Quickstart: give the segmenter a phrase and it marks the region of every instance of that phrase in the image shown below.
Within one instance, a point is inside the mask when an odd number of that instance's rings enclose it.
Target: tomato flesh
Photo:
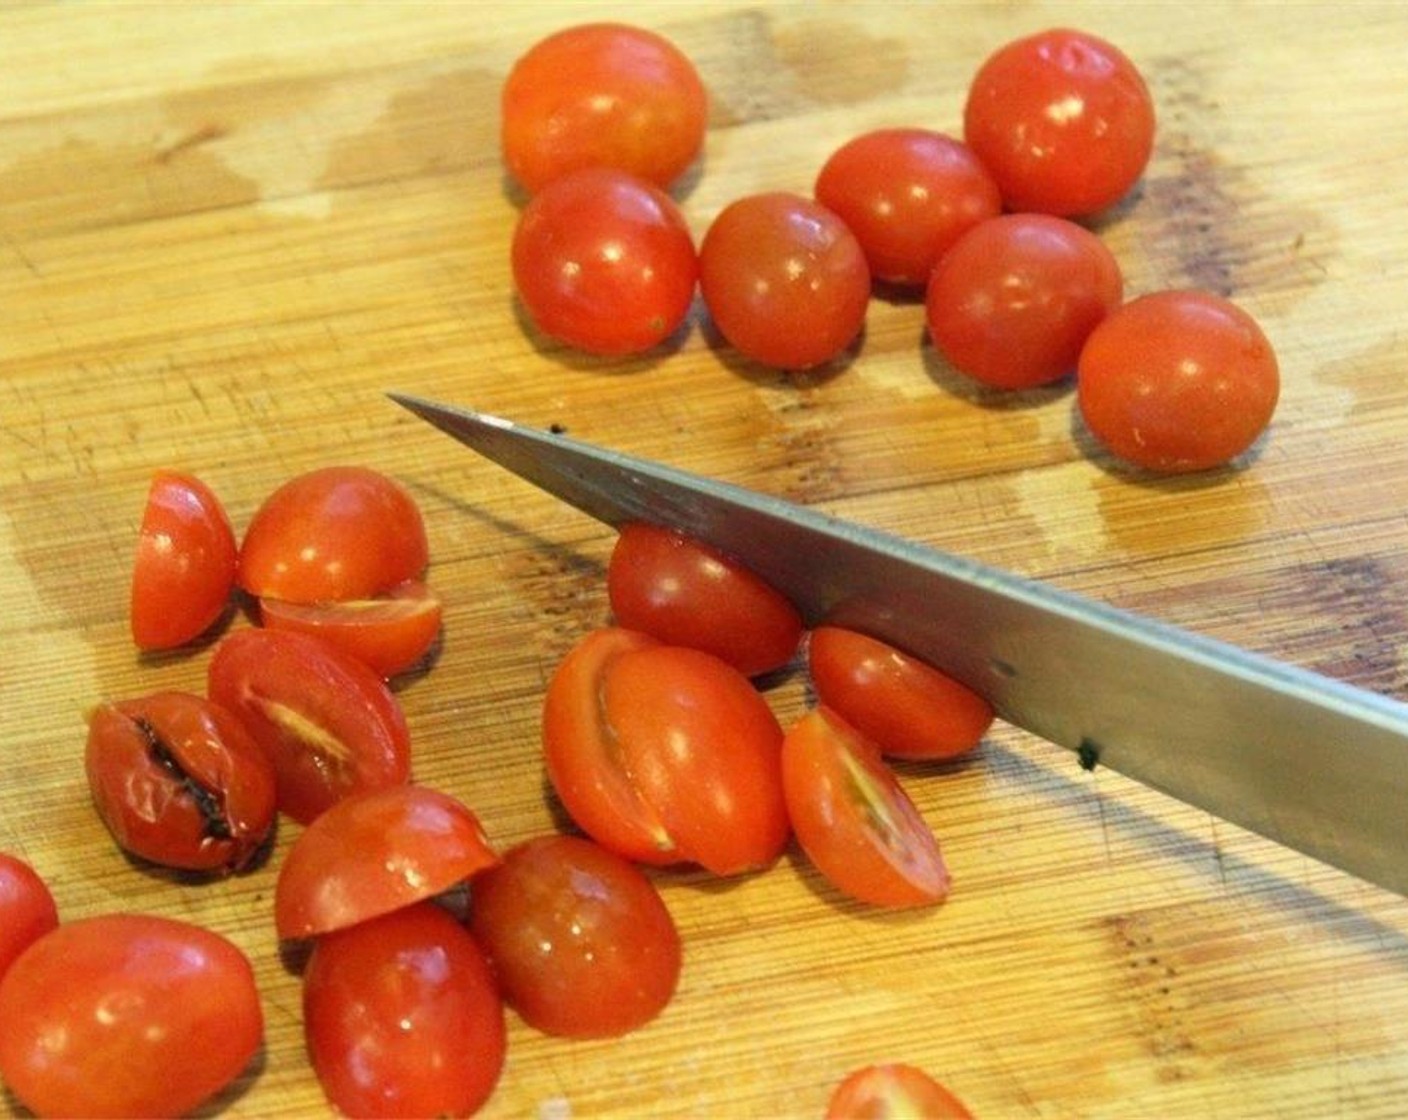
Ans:
[[[959,1099],[920,1068],[904,1063],[882,1063],[857,1069],[846,1077],[834,1090],[825,1114],[826,1120],[951,1120],[972,1120],[972,1115]]]
[[[18,857],[0,851],[0,979],[4,976],[10,965],[30,944],[57,926],[59,918],[56,904],[48,886],[31,865]]]

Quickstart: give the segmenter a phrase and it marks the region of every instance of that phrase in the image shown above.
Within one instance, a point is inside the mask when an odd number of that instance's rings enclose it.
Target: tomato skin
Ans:
[[[229,1084],[248,1066],[263,1038],[263,1018],[252,969],[242,950],[218,934],[187,923],[150,915],[111,914],[66,922],[33,943],[0,979],[0,1075],[13,1094],[39,1115],[171,1117],[188,1113]]]
[[[692,62],[675,45],[652,31],[617,23],[595,23],[566,28],[538,42],[514,64],[504,84],[501,100],[501,149],[510,172],[530,194],[568,173],[588,167],[610,167],[629,172],[663,189],[680,176],[698,156],[704,140],[708,108],[706,90]]]
[[[370,919],[442,893],[497,862],[497,858],[476,816],[455,798],[425,786],[399,785],[349,796],[316,818],[294,841],[282,863],[275,887],[275,927],[280,938],[290,939],[314,936]]]
[[[102,704],[90,716],[84,767],[97,811],[120,848],[160,865],[187,870],[243,871],[260,856],[271,834],[275,816],[275,777],[273,764],[232,713],[201,697],[182,692],[163,692],[140,698]]]
[[[1080,411],[1087,427],[1112,453],[1129,462],[1159,473],[1187,473],[1224,465],[1250,448],[1270,424],[1279,396],[1279,367],[1272,345],[1253,318],[1234,304],[1209,292],[1178,290],[1152,293],[1129,302],[1094,330],[1081,353],[1077,382]]]
[[[893,908],[928,906],[944,901],[949,891],[950,877],[932,832],[881,757],[878,748],[826,708],[813,709],[787,731],[782,753],[783,778],[788,812],[799,843],[821,874],[839,891],[867,904]]]
[[[903,1063],[883,1063],[856,1069],[838,1084],[828,1104],[824,1120],[921,1120],[972,1120],[972,1115],[960,1100],[920,1068]]]
[[[615,1037],[636,1029],[657,1016],[674,995],[681,967],[681,943],[675,924],[653,884],[632,864],[592,842],[572,835],[536,837],[508,851],[500,864],[475,878],[469,927],[488,954],[506,1001],[533,1027],[548,1034],[579,1038]]]
[[[862,330],[871,289],[870,271],[859,242],[838,216],[815,201],[784,191],[742,197],[726,206],[711,223],[700,246],[700,290],[712,320],[723,338],[745,358],[782,370],[805,370],[833,360],[853,342]]]
[[[474,1113],[493,1094],[507,1053],[504,1009],[483,951],[459,922],[433,902],[422,902],[329,934],[315,942],[304,977],[303,998],[305,1037],[314,1069],[329,1100],[345,1115],[392,1117],[465,1116]]]
[[[963,235],[938,262],[926,291],[926,319],[933,344],[956,369],[990,386],[1006,390],[1032,388],[1074,373],[1082,347],[1093,329],[1121,303],[1123,278],[1113,254],[1095,234],[1065,219],[1036,214],[1012,214],[985,221]]]
[[[252,596],[294,602],[310,602],[372,598],[403,582],[420,577],[428,564],[429,550],[422,515],[413,498],[398,482],[373,469],[357,466],[329,466],[293,477],[273,491],[256,511],[246,529],[239,553],[238,585]]]
[[[1091,34],[1069,29],[1052,29],[1008,43],[985,61],[972,79],[964,111],[964,138],[997,181],[1008,209],[1072,217],[1100,212],[1124,197],[1143,173],[1153,150],[1156,112],[1148,89],[1136,66],[1115,46]]]
[[[965,231],[1001,212],[1002,202],[996,183],[967,145],[941,133],[919,128],[885,128],[858,135],[833,152],[820,171],[815,184],[816,200],[839,216],[857,237],[875,280],[907,287],[925,285],[939,256]]]
[[[889,757],[916,759],[947,759],[974,749],[995,718],[991,705],[971,689],[929,665],[877,639],[839,626],[815,627],[808,639],[808,669],[819,701],[876,744]]]
[[[703,543],[666,528],[641,523],[623,525],[609,562],[607,573],[608,598],[619,626],[648,633],[664,643],[705,650],[733,665],[746,676],[754,676],[786,666],[798,648],[803,628],[802,617],[786,597],[734,560]]]
[[[288,631],[249,629],[227,635],[216,649],[208,667],[208,696],[238,718],[274,764],[279,809],[304,825],[346,795],[405,782],[410,772],[410,737],[400,705],[377,674],[354,657],[316,637]]]
[[[227,608],[235,581],[238,559],[237,543],[228,517],[216,494],[195,476],[168,470],[156,471],[150,483],[135,556],[130,599],[130,626],[134,642],[142,650],[164,650],[186,645],[209,629]]]
[[[57,926],[59,919],[56,903],[47,885],[33,867],[19,857],[0,851],[0,979],[13,961],[33,942]]]

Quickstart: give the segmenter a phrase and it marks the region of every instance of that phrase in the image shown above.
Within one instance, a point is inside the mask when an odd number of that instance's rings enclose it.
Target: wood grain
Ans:
[[[433,670],[401,687],[420,779],[464,798],[503,846],[554,826],[536,745],[543,680],[572,641],[605,618],[606,533],[465,454],[383,401],[387,387],[457,400],[794,498],[1399,696],[1408,695],[1408,464],[1402,163],[1408,143],[1401,88],[1408,10],[1396,5],[1247,5],[297,4],[23,4],[0,6],[0,771],[0,848],[24,855],[49,879],[67,918],[119,908],[184,916],[230,935],[254,960],[267,1011],[267,1044],[255,1068],[209,1110],[232,1116],[319,1115],[328,1109],[302,1055],[298,978],[275,942],[269,910],[277,863],[227,882],[188,882],[133,865],[117,852],[89,806],[80,766],[85,711],[99,699],[202,686],[209,649],[139,658],[126,633],[128,570],[149,473],[162,465],[194,470],[222,494],[238,527],[273,486],[301,469],[347,460],[386,469],[412,488],[429,518],[435,583],[449,604],[443,649]],[[795,857],[765,874],[723,886],[686,871],[657,876],[686,941],[680,996],[656,1024],[617,1043],[568,1044],[512,1023],[509,1062],[486,1116],[819,1116],[832,1084],[855,1065],[891,1058],[925,1065],[985,1117],[1396,1116],[1408,1089],[1408,903],[1101,770],[1086,775],[1067,753],[1000,725],[973,760],[903,774],[944,844],[957,887],[941,910],[897,917],[847,904]],[[627,18],[666,32],[696,60],[713,96],[707,153],[678,193],[697,234],[729,199],[760,189],[808,190],[822,159],[849,135],[886,123],[957,129],[966,82],[984,54],[1012,36],[1061,22],[1108,35],[1141,64],[1162,122],[1154,161],[1134,198],[1098,223],[1136,291],[1191,284],[1228,292],[1262,321],[1281,355],[1285,391],[1272,431],[1242,470],[1153,483],[1109,463],[1078,429],[1069,386],[1005,398],[973,390],[926,346],[917,303],[875,300],[861,347],[831,370],[788,379],[737,360],[697,316],[669,351],[625,364],[590,361],[537,340],[515,311],[505,252],[519,203],[496,153],[496,92],[510,62],[546,30],[593,17]],[[807,702],[795,672],[768,692],[784,720]]]

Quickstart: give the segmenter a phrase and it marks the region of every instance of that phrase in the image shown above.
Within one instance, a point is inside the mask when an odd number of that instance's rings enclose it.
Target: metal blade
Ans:
[[[990,699],[1001,718],[1079,753],[1082,765],[1103,764],[1159,790],[1398,893],[1408,895],[1408,705],[1241,649],[742,488],[500,419],[399,394],[392,399],[488,458],[611,526],[638,520],[671,526],[730,554],[791,598],[811,624],[825,620],[871,633],[942,669]]]

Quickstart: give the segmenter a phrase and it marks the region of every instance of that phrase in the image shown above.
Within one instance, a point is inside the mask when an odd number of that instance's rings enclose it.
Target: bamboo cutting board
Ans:
[[[126,587],[148,477],[162,465],[196,472],[218,491],[240,529],[264,495],[295,472],[336,462],[367,463],[405,481],[429,519],[433,581],[448,601],[443,647],[433,669],[401,686],[419,779],[465,799],[502,847],[553,827],[537,747],[537,713],[545,677],[573,641],[606,618],[603,571],[610,535],[459,449],[384,401],[388,387],[458,401],[783,495],[1398,696],[1407,696],[1408,343],[1402,313],[1408,270],[1401,166],[1408,147],[1401,83],[1408,8],[1386,5],[423,4],[86,5],[33,2],[0,6],[0,771],[0,845],[38,867],[68,918],[121,908],[197,920],[233,938],[254,960],[267,1014],[267,1043],[253,1070],[209,1109],[230,1116],[320,1115],[328,1109],[302,1055],[298,976],[273,937],[270,895],[289,825],[269,866],[226,882],[192,882],[140,868],[118,854],[89,805],[80,767],[86,709],[99,700],[202,685],[210,647],[143,659],[127,638]],[[843,1073],[876,1060],[907,1060],[935,1072],[981,1117],[1396,1116],[1408,1091],[1408,903],[1380,891],[999,725],[972,760],[902,774],[943,843],[956,883],[949,903],[925,914],[883,915],[845,903],[797,859],[728,885],[682,871],[657,876],[687,949],[679,997],[656,1023],[623,1041],[583,1044],[543,1038],[511,1018],[510,1059],[486,1116],[817,1116]],[[765,188],[807,191],[827,154],[858,131],[895,123],[957,130],[966,83],[984,55],[1011,37],[1060,23],[1081,26],[1118,42],[1147,74],[1161,115],[1157,153],[1137,196],[1099,224],[1134,293],[1178,285],[1225,291],[1260,319],[1279,351],[1285,388],[1273,429],[1245,469],[1163,482],[1132,477],[1101,456],[1080,431],[1069,386],[1001,398],[969,387],[927,348],[916,302],[875,300],[860,350],[832,370],[788,379],[739,361],[696,319],[671,351],[623,364],[585,360],[535,339],[514,307],[506,254],[518,205],[496,153],[497,90],[512,60],[549,29],[591,18],[621,18],[662,30],[694,58],[713,96],[706,156],[678,193],[697,235],[730,199]],[[807,703],[798,672],[768,691],[784,722]]]

